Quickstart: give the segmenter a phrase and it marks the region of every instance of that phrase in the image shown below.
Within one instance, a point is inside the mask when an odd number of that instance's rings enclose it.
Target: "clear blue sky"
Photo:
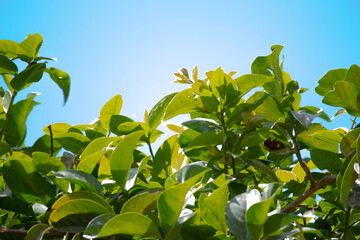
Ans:
[[[172,73],[181,67],[192,68],[197,65],[202,77],[205,72],[221,66],[227,71],[235,70],[242,74],[249,73],[251,64],[255,57],[269,54],[271,45],[278,44],[284,45],[285,64],[284,69],[303,87],[311,88],[303,97],[302,105],[312,105],[323,107],[320,97],[315,94],[314,89],[318,81],[328,70],[338,68],[347,68],[352,64],[360,64],[360,1],[355,0],[279,1],[258,0],[250,1],[177,0],[165,1],[153,0],[111,1],[55,0],[51,1],[25,0],[0,0],[0,39],[8,39],[21,42],[29,33],[40,33],[45,39],[39,55],[58,58],[58,63],[50,64],[69,73],[72,81],[70,96],[67,104],[62,107],[63,97],[59,88],[47,77],[27,90],[43,93],[36,98],[42,104],[35,107],[29,118],[27,146],[43,134],[41,129],[50,123],[65,122],[73,125],[89,123],[97,117],[103,104],[116,94],[122,94],[124,102],[122,114],[129,116],[136,114],[135,120],[141,121],[145,107],[149,110],[160,98],[172,92],[181,90],[184,86],[170,83],[174,80]],[[347,116],[333,122],[332,128],[338,125],[350,126]],[[325,108],[331,116],[336,108]]]

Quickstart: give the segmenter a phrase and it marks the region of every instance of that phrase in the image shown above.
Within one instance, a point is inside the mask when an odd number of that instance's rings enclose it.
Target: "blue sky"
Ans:
[[[285,57],[284,69],[303,86],[311,89],[303,96],[302,105],[313,105],[324,108],[331,116],[337,109],[325,107],[314,91],[318,81],[327,71],[337,68],[349,68],[351,64],[360,65],[360,2],[356,0],[282,1],[233,1],[229,0],[177,1],[144,0],[122,1],[78,1],[0,0],[0,39],[8,39],[20,42],[30,33],[40,33],[45,40],[39,55],[58,58],[58,63],[49,64],[70,73],[71,79],[71,92],[67,104],[63,107],[63,97],[60,90],[47,76],[39,83],[34,84],[24,92],[34,91],[43,93],[36,98],[41,104],[35,107],[29,118],[27,146],[43,134],[41,129],[50,123],[65,122],[73,125],[89,123],[97,117],[103,104],[116,94],[122,94],[124,102],[121,114],[129,116],[136,115],[135,120],[140,122],[145,108],[149,109],[165,95],[183,89],[182,85],[170,83],[174,80],[172,73],[182,66],[191,69],[197,64],[201,77],[205,72],[221,66],[227,71],[235,70],[242,74],[250,73],[251,62],[258,56],[270,54],[270,45],[278,44],[285,45],[282,53]],[[348,117],[339,117],[328,127],[351,126]]]

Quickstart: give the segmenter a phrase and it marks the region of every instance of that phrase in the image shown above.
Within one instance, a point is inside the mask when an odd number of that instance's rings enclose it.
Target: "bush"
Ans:
[[[0,157],[1,161],[0,196],[0,234],[3,239],[81,239],[85,238],[130,239],[280,239],[288,238],[303,239],[360,239],[360,198],[359,169],[360,129],[356,124],[356,118],[360,113],[360,68],[354,64],[348,69],[331,70],[320,79],[315,91],[323,97],[323,103],[340,108],[335,115],[348,114],[354,117],[350,131],[339,128],[331,130],[312,120],[318,118],[330,122],[330,118],[319,108],[312,106],[301,106],[301,94],[306,91],[283,70],[278,57],[283,46],[274,45],[269,55],[256,58],[251,66],[252,73],[239,76],[234,72],[225,73],[221,68],[207,72],[205,79],[199,79],[196,66],[190,74],[183,67],[175,75],[177,83],[187,84],[183,91],[166,95],[149,112],[145,111],[143,122],[134,122],[131,118],[121,115],[122,95],[116,95],[104,105],[95,123],[74,126],[64,123],[55,123],[45,127],[44,134],[31,146],[24,146],[27,116],[37,103],[31,93],[24,99],[15,102],[16,95],[35,82],[40,81],[44,72],[61,88],[65,103],[69,95],[70,79],[68,74],[47,64],[53,59],[37,56],[43,40],[40,34],[33,34],[20,43],[0,39],[0,72],[8,90],[1,88],[0,127]],[[158,128],[161,123],[181,114],[187,114],[191,119],[180,124],[165,124],[175,134],[166,139],[156,151],[151,147],[162,133]],[[15,63],[16,58],[29,65],[21,72]]]

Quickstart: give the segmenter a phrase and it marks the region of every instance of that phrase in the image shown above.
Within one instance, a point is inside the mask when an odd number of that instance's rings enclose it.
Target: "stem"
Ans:
[[[348,232],[350,227],[349,225],[349,221],[351,209],[351,207],[348,207],[347,211],[346,212],[346,219],[344,232],[343,239],[346,240],[347,238]]]
[[[112,198],[108,201],[108,204],[111,205],[117,200],[118,200],[119,197],[125,193],[125,192],[122,191],[118,193]]]
[[[15,90],[12,94],[12,96],[10,102],[9,107],[6,113],[5,120],[5,122],[3,126],[0,131],[0,140],[1,142],[3,137],[8,121],[9,121],[10,111],[12,107],[15,97],[17,93]]]
[[[296,208],[297,207],[304,201],[318,190],[321,188],[325,188],[328,185],[336,181],[336,179],[337,175],[326,175],[316,183],[314,184],[316,185],[312,186],[305,192],[292,202],[284,208],[281,212],[282,213],[289,213],[293,212]]]
[[[149,148],[150,153],[154,161],[155,155],[154,154],[149,140],[146,142]]]
[[[1,226],[0,231],[0,236],[3,235],[10,235],[20,237],[27,235],[28,231],[29,230],[23,229],[25,228],[17,229],[10,229],[2,228]],[[58,238],[63,237],[63,234],[60,233],[55,231],[55,230],[52,229],[48,231],[44,234],[44,237],[53,238]]]
[[[224,117],[225,112],[224,114],[223,110],[220,114],[220,118],[219,119],[221,122],[223,132],[225,135],[225,142],[223,144],[224,155],[225,161],[225,166],[227,172],[227,163],[230,156],[227,152],[228,152],[228,139],[227,128]],[[231,165],[234,175],[236,173],[235,160],[231,155],[232,162]]]
[[[295,150],[296,155],[302,168],[305,172],[309,179],[311,184],[311,187],[313,187],[317,184],[316,183],[314,179],[310,170],[307,165],[302,159],[299,146],[298,143],[295,138],[291,131],[288,131],[289,136],[290,135],[292,142],[293,146]]]
[[[48,127],[50,135],[50,157],[52,157],[54,152],[53,145],[53,135],[51,125],[48,125]]]
[[[357,117],[356,117],[352,120],[350,121],[352,121],[351,130],[355,127],[356,123],[356,121]]]

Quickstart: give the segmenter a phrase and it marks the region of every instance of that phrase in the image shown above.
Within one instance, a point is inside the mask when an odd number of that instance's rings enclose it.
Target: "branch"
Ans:
[[[328,185],[336,181],[337,175],[327,175],[321,179],[316,183],[313,185],[305,192],[301,195],[295,200],[285,207],[281,212],[282,213],[288,213],[292,212],[304,201],[318,190],[321,188],[325,188]]]
[[[299,146],[297,140],[296,142],[296,138],[293,136],[292,132],[288,131],[289,134],[291,138],[296,155],[300,164],[302,168],[305,172],[309,179],[312,187],[313,187],[317,184],[316,183],[314,179],[310,170],[307,165],[302,159]]]
[[[52,129],[51,125],[48,125],[48,127],[50,135],[50,157],[52,157],[54,152],[53,143],[53,136]]]
[[[1,228],[0,226],[0,236],[3,235],[10,235],[19,237],[27,235],[28,231],[29,230],[23,229],[25,228],[17,229],[11,229]],[[52,229],[50,230],[44,234],[44,237],[52,238],[56,238],[63,237],[63,234],[60,233]]]
[[[120,198],[119,197],[123,195],[125,193],[122,191],[118,193],[112,198],[108,201],[108,204],[111,205],[116,201]]]

